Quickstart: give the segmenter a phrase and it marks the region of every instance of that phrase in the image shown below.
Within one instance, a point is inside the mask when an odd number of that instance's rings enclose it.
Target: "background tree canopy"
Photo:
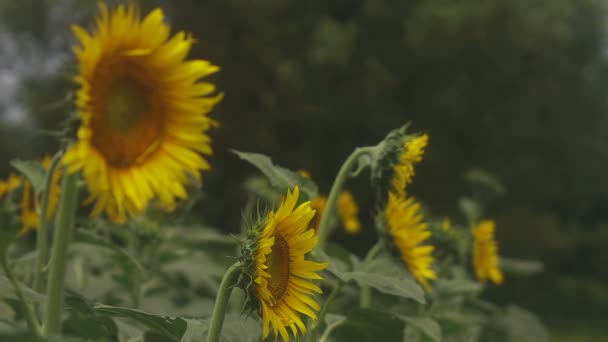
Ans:
[[[471,1],[421,0],[405,1],[371,0],[291,1],[198,0],[156,1],[142,3],[144,11],[162,5],[175,29],[193,32],[199,41],[191,55],[210,60],[223,68],[213,79],[227,97],[212,116],[222,124],[212,132],[216,154],[212,159],[213,170],[205,176],[204,195],[195,210],[211,224],[237,229],[244,198],[242,182],[255,171],[226,150],[232,148],[269,154],[281,165],[309,170],[326,193],[340,163],[356,146],[377,143],[389,130],[411,120],[414,129],[430,134],[430,145],[411,191],[433,212],[462,221],[457,203],[459,196],[480,196],[487,202],[486,216],[497,219],[501,254],[537,258],[545,263],[545,273],[529,279],[506,279],[508,286],[490,289],[490,296],[509,298],[538,313],[557,333],[578,328],[583,339],[600,333],[602,316],[608,315],[608,254],[600,252],[608,242],[608,136],[608,67],[605,51],[606,3],[598,0],[505,0]],[[4,122],[0,128],[1,173],[8,175],[10,158],[36,158],[58,146],[55,138],[39,130],[59,130],[73,107],[67,94],[73,86],[70,80],[74,67],[70,47],[74,41],[68,28],[72,22],[85,23],[96,13],[95,3],[73,0],[0,2],[0,109]],[[371,201],[362,183],[351,184],[360,202]],[[490,175],[500,183],[494,192],[474,175]],[[357,245],[362,238],[337,236]]]

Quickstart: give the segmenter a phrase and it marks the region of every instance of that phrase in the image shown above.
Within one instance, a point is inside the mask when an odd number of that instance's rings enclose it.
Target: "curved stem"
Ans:
[[[233,288],[235,285],[241,270],[241,262],[237,262],[231,266],[223,276],[218,292],[210,323],[210,328],[208,333],[207,342],[217,342],[219,339],[223,324],[225,314],[229,298]]]
[[[67,252],[71,240],[77,204],[78,189],[77,186],[78,174],[74,173],[64,175],[62,183],[60,202],[55,222],[55,229],[47,290],[46,317],[44,332],[44,336],[53,336],[61,334],[61,319],[63,307],[63,301]]]
[[[337,198],[345,182],[351,174],[353,168],[359,160],[360,156],[369,155],[374,147],[363,147],[361,148],[357,148],[346,160],[342,165],[335,179],[329,194],[325,209],[325,213],[322,217],[319,225],[318,232],[319,239],[317,245],[319,249],[324,249],[325,245],[330,233],[329,223],[332,215],[335,209]],[[358,172],[362,171],[360,166],[357,171]]]
[[[24,309],[25,317],[27,321],[29,326],[34,332],[37,336],[41,336],[41,329],[40,324],[31,304],[30,304],[25,295],[19,281],[15,276],[12,271],[11,267],[9,266],[7,258],[4,251],[0,257],[0,261],[5,272],[12,284],[18,297],[22,303]]]
[[[33,288],[36,291],[41,291],[43,282],[43,269],[47,261],[47,255],[48,253],[47,248],[48,220],[47,214],[51,189],[53,182],[53,176],[58,165],[61,159],[62,153],[58,152],[53,158],[46,176],[44,192],[42,194],[42,202],[39,217],[39,225],[37,233],[36,249],[38,253],[34,277]]]

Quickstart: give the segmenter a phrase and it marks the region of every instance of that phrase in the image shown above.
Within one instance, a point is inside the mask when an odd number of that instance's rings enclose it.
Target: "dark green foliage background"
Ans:
[[[431,213],[462,221],[456,202],[461,195],[476,195],[485,200],[487,218],[497,218],[501,254],[542,260],[547,268],[543,274],[529,278],[508,278],[503,288],[490,287],[489,295],[500,301],[512,301],[539,314],[550,326],[557,340],[572,341],[600,336],[601,318],[608,316],[608,254],[601,252],[608,243],[608,112],[608,66],[606,58],[606,2],[598,0],[491,0],[483,1],[423,0],[401,1],[377,0],[337,0],[321,1],[269,0],[144,1],[144,10],[162,5],[174,29],[190,31],[199,40],[191,55],[219,64],[223,70],[211,78],[227,96],[212,115],[222,126],[212,131],[216,153],[211,159],[213,170],[205,176],[204,193],[195,213],[212,224],[236,232],[245,198],[242,182],[256,171],[228,152],[228,148],[267,154],[283,167],[308,169],[326,194],[342,160],[357,146],[377,143],[390,130],[412,120],[412,130],[430,134],[430,144],[411,191],[427,205]],[[66,58],[66,66],[48,77],[28,77],[21,83],[18,100],[31,115],[22,123],[5,122],[0,127],[0,158],[5,161],[0,167],[4,176],[10,171],[8,160],[15,158],[36,158],[58,146],[54,137],[40,134],[40,130],[58,130],[72,107],[66,95],[72,86],[73,60]],[[27,38],[44,49],[61,36],[66,53],[74,41],[68,29],[73,20],[87,26],[95,12],[95,1],[5,1],[0,2],[0,33]],[[483,169],[498,178],[508,191],[500,197],[466,183],[463,175],[472,168]],[[374,208],[364,180],[351,183],[363,207]],[[364,236],[372,236],[372,210],[364,212]],[[358,238],[336,236],[359,250],[367,247]],[[52,7],[73,9],[62,17]]]

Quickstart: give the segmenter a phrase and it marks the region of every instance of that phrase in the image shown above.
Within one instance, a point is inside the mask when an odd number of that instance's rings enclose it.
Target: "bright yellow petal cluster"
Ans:
[[[361,229],[361,224],[358,217],[359,211],[358,206],[354,199],[353,195],[349,192],[346,191],[339,194],[337,206],[339,215],[347,233],[352,234],[356,234],[360,233]]]
[[[473,247],[473,265],[477,276],[480,281],[486,281],[488,278],[496,284],[501,284],[504,279],[503,275],[499,268],[498,246],[494,238],[495,228],[495,222],[492,220],[485,220],[480,222],[477,226],[473,227],[472,232],[474,238]]]
[[[206,116],[221,99],[221,94],[212,96],[215,86],[200,79],[220,69],[205,60],[185,60],[195,40],[190,35],[180,32],[171,37],[161,9],[155,9],[142,19],[135,5],[119,6],[111,11],[101,2],[99,16],[92,34],[77,25],[72,28],[80,44],[73,49],[81,70],[75,80],[79,85],[76,97],[81,123],[77,135],[77,142],[68,149],[63,160],[70,172],[82,172],[90,193],[89,203],[95,202],[92,216],[105,211],[115,222],[124,222],[128,215],[140,214],[152,199],[158,199],[165,210],[173,210],[177,199],[187,198],[186,185],[193,180],[200,180],[200,172],[211,167],[202,155],[211,155],[210,137],[205,133],[215,122]]]
[[[431,233],[428,229],[428,225],[424,222],[422,214],[420,214],[420,205],[412,198],[407,199],[389,191],[389,195],[385,211],[385,215],[392,239],[393,243],[400,253],[401,258],[418,282],[423,285],[426,290],[430,291],[429,279],[433,280],[437,277],[435,273],[432,269],[432,265],[434,260],[432,254],[434,247],[429,245],[422,245],[423,242],[431,237]]]
[[[426,147],[428,143],[428,135],[425,134],[409,139],[404,143],[403,150],[400,156],[398,164],[394,166],[394,175],[392,179],[392,189],[399,195],[404,196],[407,185],[411,183],[415,174],[414,168],[414,164],[419,163],[422,159]]]
[[[321,279],[317,272],[326,268],[328,264],[305,260],[305,255],[313,249],[318,239],[313,230],[308,228],[309,224],[315,213],[311,208],[309,202],[303,203],[296,207],[299,195],[299,190],[296,186],[292,194],[289,190],[286,197],[276,213],[271,211],[268,215],[267,221],[258,238],[258,248],[255,254],[255,275],[256,293],[260,306],[263,324],[263,340],[268,336],[272,327],[275,338],[280,335],[284,341],[289,341],[290,337],[287,328],[291,330],[294,337],[298,337],[298,331],[305,335],[306,327],[300,314],[316,319],[315,311],[319,311],[319,305],[313,298],[315,292],[320,294],[322,290],[308,279]]]
[[[0,180],[0,198],[2,198],[6,195],[14,190],[20,186],[22,181],[22,178],[14,174],[10,174],[7,180]]]

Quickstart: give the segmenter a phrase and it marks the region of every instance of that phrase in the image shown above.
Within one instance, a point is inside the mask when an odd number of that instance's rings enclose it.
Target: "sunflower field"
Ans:
[[[538,10],[523,1],[489,1],[485,4],[458,4],[429,0],[401,4],[373,0],[316,2],[244,1],[110,1],[37,1],[0,4],[0,47],[13,47],[0,54],[0,64],[12,60],[16,68],[0,68],[0,92],[10,88],[10,69],[19,69],[19,51],[30,38],[34,58],[21,70],[56,70],[43,77],[32,71],[16,102],[0,95],[4,165],[0,189],[0,341],[232,341],[337,341],[581,341],[606,337],[590,317],[602,317],[608,299],[603,258],[596,253],[607,240],[600,199],[608,195],[608,185],[598,179],[588,159],[601,160],[607,142],[601,130],[608,107],[600,90],[608,89],[608,63],[599,57],[601,24],[607,9],[600,1],[544,0]],[[26,25],[13,13],[31,13]],[[569,110],[581,110],[578,120],[570,119]],[[567,315],[580,310],[582,323]],[[6,26],[22,33],[4,33]]]

